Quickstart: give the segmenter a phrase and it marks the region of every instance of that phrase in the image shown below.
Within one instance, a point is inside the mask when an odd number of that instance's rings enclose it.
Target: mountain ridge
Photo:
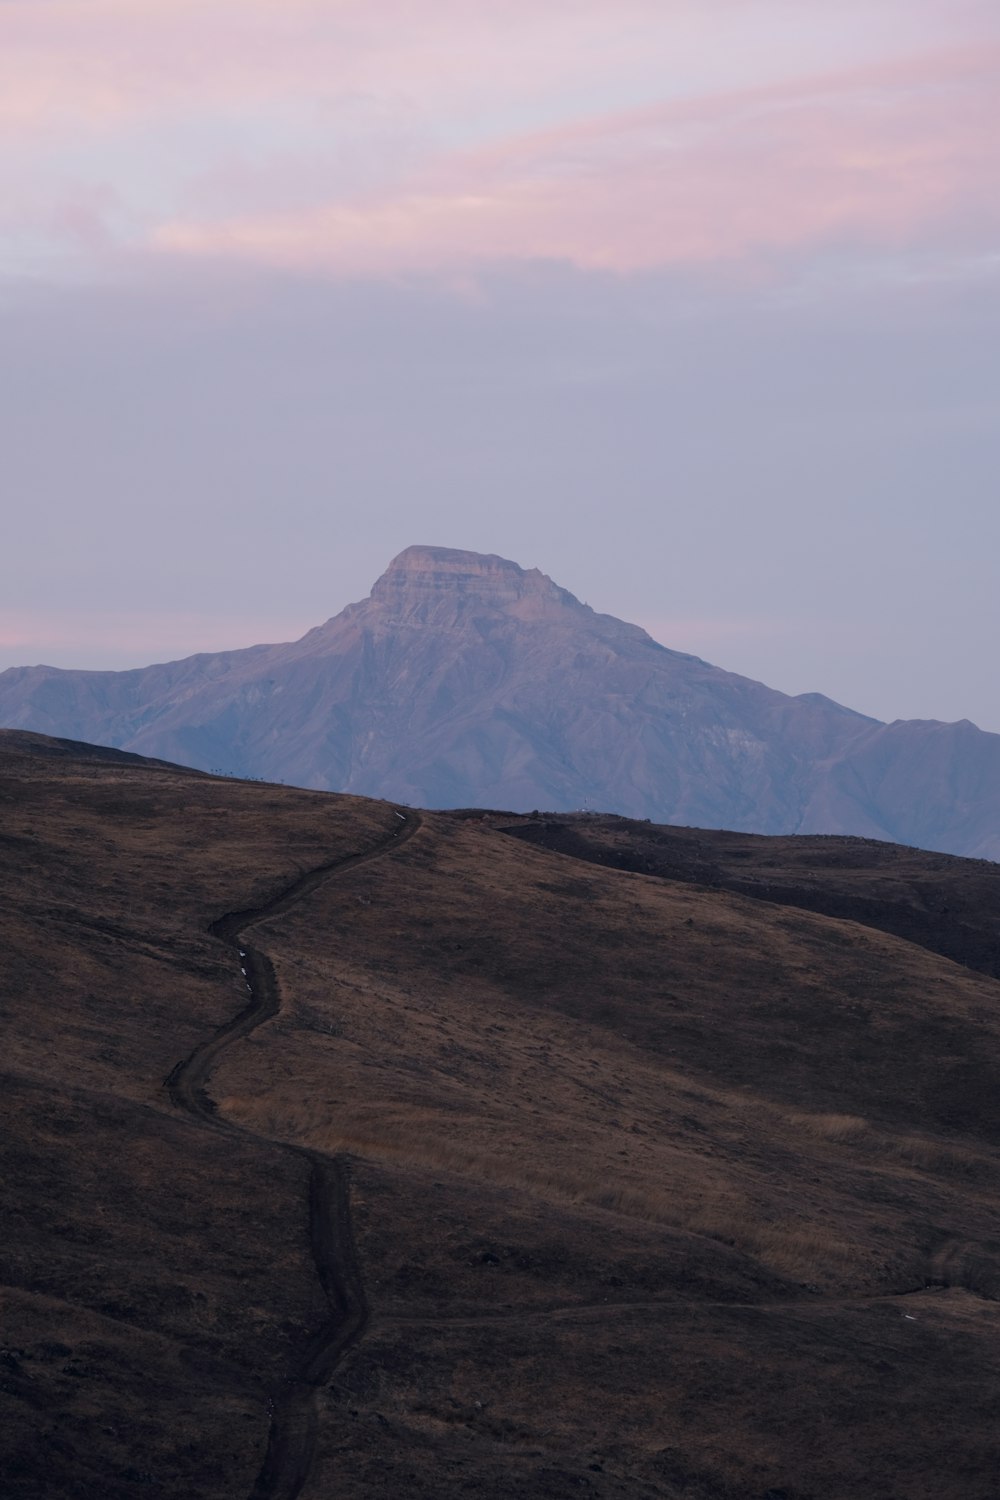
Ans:
[[[415,545],[395,557],[365,600],[350,605],[294,642],[204,654],[123,672],[84,672],[44,667],[13,668],[0,675],[0,724],[100,743],[193,766],[438,807],[479,805],[559,811],[593,808],[661,822],[765,833],[823,832],[863,835],[973,856],[1000,859],[1000,740],[968,722],[876,721],[815,692],[792,697],[657,642],[639,626],[596,612],[544,574],[493,554]]]

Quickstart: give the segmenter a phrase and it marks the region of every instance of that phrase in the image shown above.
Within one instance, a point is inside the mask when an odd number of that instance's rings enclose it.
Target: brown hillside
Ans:
[[[210,777],[8,733],[0,736],[0,829],[7,1022],[2,1386],[5,1495],[256,1499],[402,1496],[811,1497],[987,1498],[999,1466],[992,1397],[1000,1374],[1000,992],[997,981],[887,930],[681,878],[602,867],[508,838],[494,822]],[[836,899],[870,900],[871,871],[806,860],[801,884]],[[739,867],[752,881],[772,840]],[[782,880],[801,846],[781,840]]]
[[[500,820],[505,831],[530,843],[599,865],[737,892],[762,900],[852,920],[894,934],[995,978],[1000,978],[1000,864],[987,860],[973,860],[865,838],[826,835],[772,836],[657,825],[610,815],[568,814]]]

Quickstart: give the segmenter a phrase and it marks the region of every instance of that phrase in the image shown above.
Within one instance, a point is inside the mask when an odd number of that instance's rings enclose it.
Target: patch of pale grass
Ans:
[[[345,1154],[397,1167],[451,1175],[575,1207],[595,1209],[717,1241],[798,1282],[869,1280],[885,1272],[876,1248],[806,1214],[783,1217],[773,1204],[758,1202],[728,1172],[668,1143],[639,1163],[624,1163],[609,1155],[607,1137],[597,1133],[560,1146],[522,1134],[502,1119],[412,1102],[354,1104],[348,1123],[337,1119],[331,1103],[319,1097],[233,1096],[221,1101],[221,1111],[260,1133],[304,1144],[332,1155]],[[853,1114],[780,1111],[776,1115],[786,1139],[789,1131],[830,1150],[861,1151],[890,1172],[924,1172],[971,1181],[996,1171],[996,1165],[970,1149],[916,1137],[895,1137]]]
[[[445,1172],[577,1205],[586,1205],[650,1222],[675,1223],[677,1196],[661,1188],[632,1183],[608,1186],[609,1173],[593,1163],[575,1167],[553,1160],[543,1161],[524,1144],[520,1150],[482,1141],[490,1132],[485,1121],[465,1130],[431,1110],[381,1111],[373,1120],[360,1120],[349,1129],[331,1124],[322,1107],[305,1101],[272,1105],[258,1100],[233,1096],[221,1101],[222,1113],[268,1135],[307,1141],[313,1148],[332,1155],[346,1154],[424,1170]]]
[[[745,1194],[684,1179],[666,1186],[661,1181],[613,1180],[613,1168],[600,1161],[544,1159],[526,1142],[513,1141],[492,1122],[448,1119],[435,1110],[416,1107],[372,1110],[346,1128],[330,1121],[328,1108],[314,1101],[281,1102],[233,1096],[221,1102],[224,1113],[270,1135],[302,1141],[331,1155],[344,1154],[430,1172],[443,1172],[578,1207],[588,1207],[715,1240],[763,1263],[775,1272],[803,1281],[823,1275],[840,1277],[865,1270],[865,1251],[810,1222],[762,1222],[761,1212]],[[850,1139],[859,1123],[851,1117],[825,1117],[824,1138],[837,1139],[840,1130]]]
[[[948,1178],[960,1177],[977,1179],[997,1175],[997,1162],[980,1152],[950,1143],[939,1143],[916,1137],[898,1137],[885,1139],[883,1150],[905,1166]]]
[[[859,1148],[886,1166],[898,1164],[905,1168],[949,1179],[957,1178],[975,1181],[997,1181],[1000,1176],[1000,1165],[995,1158],[980,1150],[950,1141],[938,1141],[915,1135],[898,1135],[875,1126],[863,1118],[849,1114],[782,1111],[779,1120],[814,1140]]]
[[[864,1118],[844,1113],[820,1113],[790,1112],[786,1117],[794,1128],[817,1139],[837,1143],[847,1143],[860,1142],[869,1134],[870,1126]]]
[[[807,1220],[762,1220],[759,1212],[744,1197],[733,1195],[707,1205],[689,1219],[685,1227],[703,1236],[717,1240],[761,1262],[773,1271],[799,1281],[811,1281],[823,1276],[852,1277],[871,1269],[870,1257],[865,1246],[842,1238],[830,1229]]]
[[[737,1241],[738,1248],[761,1260],[773,1270],[798,1280],[810,1280],[821,1274],[853,1275],[868,1269],[868,1258],[859,1244],[847,1242],[820,1228],[808,1225],[776,1225],[749,1227]]]

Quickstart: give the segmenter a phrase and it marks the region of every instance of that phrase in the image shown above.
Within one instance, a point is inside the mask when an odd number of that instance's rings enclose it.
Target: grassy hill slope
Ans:
[[[29,736],[0,733],[0,855],[7,1044],[2,1145],[9,1217],[2,1239],[4,1474],[11,1496],[324,1497],[420,1496],[923,1497],[992,1497],[999,1458],[993,1398],[1000,1372],[1000,988],[990,969],[989,867],[903,851],[884,882],[858,841],[747,840],[748,854],[713,852],[715,876],[689,857],[649,854],[664,830],[585,820],[522,820],[515,826],[550,849],[510,837],[511,818],[413,813],[387,804],[225,780]],[[365,1313],[360,1336],[310,1387],[301,1475],[280,1477],[269,1455],[321,1328],[338,1317],[337,1293],[318,1269],[315,1161],[342,1170]],[[178,1108],[164,1080],[248,1003],[238,955],[207,930],[225,913],[265,907],[309,870],[371,850],[242,930],[276,975],[281,1010],[220,1050],[207,1083],[206,1119]],[[973,969],[898,918],[918,885],[925,908],[960,903]]]

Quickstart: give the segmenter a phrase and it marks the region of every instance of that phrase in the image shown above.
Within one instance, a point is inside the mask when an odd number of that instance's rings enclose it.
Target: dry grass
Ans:
[[[520,1151],[498,1131],[494,1146],[470,1144],[455,1137],[467,1134],[462,1126],[424,1112],[423,1119],[411,1112],[393,1118],[390,1111],[364,1129],[341,1129],[322,1124],[316,1107],[267,1109],[257,1100],[228,1096],[219,1102],[223,1114],[270,1136],[298,1141],[332,1155],[342,1154],[438,1174],[447,1173],[472,1182],[516,1189],[542,1199],[598,1208],[644,1222],[684,1227],[678,1219],[676,1197],[662,1187],[621,1185],[608,1187],[609,1174],[583,1164],[574,1168],[571,1163],[547,1165],[524,1142]],[[482,1122],[467,1122],[472,1138],[483,1136]]]
[[[994,1245],[1000,1244],[1000,1012],[995,984],[891,936],[722,892],[582,866],[442,815],[393,855],[333,880],[251,937],[276,962],[283,1013],[225,1055],[210,1085],[223,1111],[262,1138],[226,1138],[172,1115],[161,1084],[171,1065],[243,1003],[240,975],[205,927],[222,910],[259,900],[292,875],[383,831],[385,807],[151,770],[69,763],[40,770],[21,760],[1,782],[9,897],[1,916],[11,994],[4,1174],[17,1215],[2,1237],[19,1341],[3,1371],[6,1430],[30,1434],[52,1493],[86,1485],[115,1500],[149,1489],[171,1500],[247,1493],[267,1433],[266,1394],[329,1313],[310,1263],[304,1163],[267,1140],[298,1142],[350,1157],[353,1226],[373,1320],[327,1395],[314,1491],[356,1500],[472,1494],[757,1497],[776,1491],[832,1500],[869,1492],[925,1500],[992,1500],[999,1461],[992,1404],[1000,1369]],[[37,1477],[6,1467],[5,1485],[22,1500]]]
[[[865,1120],[857,1116],[845,1114],[812,1114],[800,1112],[789,1112],[787,1119],[792,1127],[818,1139],[836,1143],[854,1143],[864,1140],[870,1133],[870,1127]]]
[[[718,1241],[787,1278],[857,1295],[911,1282],[923,1251],[913,1222],[928,1211],[947,1220],[959,1211],[951,1193],[956,1173],[988,1158],[981,1147],[921,1133],[899,1086],[911,1089],[910,1057],[923,1072],[922,1092],[933,1108],[940,1082],[919,1043],[906,1043],[915,993],[932,993],[949,1018],[983,1004],[987,982],[876,934],[715,894],[575,865],[554,879],[549,858],[473,826],[440,821],[393,859],[344,890],[334,885],[280,928],[261,931],[288,989],[291,1024],[268,1044],[268,1072],[257,1071],[252,1053],[228,1059],[218,1082],[224,1110],[268,1133],[400,1169],[440,1174]],[[879,993],[879,1033],[858,1030],[867,994]],[[879,1182],[863,1213],[856,1206],[860,1181]],[[860,1040],[870,1052],[842,1065],[836,1051],[843,1041],[856,1054]],[[797,1040],[780,1062],[770,1060],[773,1041]],[[842,1107],[858,1099],[877,1110]]]
[[[760,1261],[770,1269],[797,1282],[813,1282],[824,1279],[851,1282],[873,1275],[874,1257],[869,1246],[841,1238],[836,1231],[811,1222],[790,1220],[780,1223],[767,1223],[756,1220],[752,1206],[736,1203],[731,1205],[719,1204],[693,1217],[684,1227],[694,1232],[716,1240]]]
[[[870,1226],[858,1226],[852,1238],[831,1225],[828,1194],[810,1210],[810,1194],[767,1193],[753,1169],[743,1172],[703,1161],[680,1143],[664,1142],[641,1163],[623,1165],[604,1137],[581,1132],[561,1153],[545,1146],[545,1136],[529,1137],[512,1109],[506,1122],[397,1106],[355,1105],[349,1122],[333,1123],[333,1111],[314,1100],[276,1103],[265,1097],[225,1096],[219,1106],[225,1115],[269,1136],[295,1141],[316,1149],[437,1176],[445,1173],[477,1188],[508,1188],[540,1200],[601,1211],[626,1219],[716,1241],[797,1282],[819,1282],[858,1290],[883,1280],[887,1253],[884,1239],[874,1243]],[[868,1139],[863,1120],[825,1117],[811,1134],[827,1148]],[[906,1250],[896,1255],[901,1275],[913,1278],[913,1254]],[[886,1143],[903,1161],[913,1143]],[[803,1129],[803,1118],[795,1118],[795,1129]]]

